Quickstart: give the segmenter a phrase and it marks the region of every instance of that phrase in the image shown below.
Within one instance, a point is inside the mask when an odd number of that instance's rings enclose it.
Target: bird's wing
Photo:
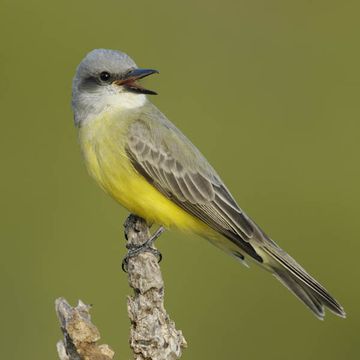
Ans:
[[[159,112],[156,117],[157,121],[151,120],[152,116],[144,114],[146,121],[139,120],[133,123],[130,128],[126,148],[135,169],[163,194],[173,201],[186,211],[201,220],[213,229],[224,236],[238,246],[239,252],[232,250],[234,255],[244,259],[243,252],[267,266],[270,271],[320,318],[324,317],[324,305],[339,316],[345,317],[345,312],[339,303],[329,294],[327,290],[313,278],[292,258],[274,242],[264,234],[256,224],[243,213],[219,177],[206,160],[191,142]]]
[[[262,258],[257,254],[250,241],[254,233],[253,224],[237,205],[234,199],[216,173],[197,149],[175,126],[165,120],[159,124],[139,119],[130,125],[126,148],[135,169],[163,194],[183,209],[190,213],[233,242],[258,261],[262,262]],[[240,252],[237,256],[242,257]]]

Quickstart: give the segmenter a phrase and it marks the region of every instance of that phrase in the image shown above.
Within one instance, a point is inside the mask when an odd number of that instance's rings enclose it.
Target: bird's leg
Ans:
[[[127,272],[127,266],[129,258],[133,257],[145,251],[153,253],[158,259],[159,263],[162,259],[162,255],[159,250],[153,248],[152,245],[156,239],[158,239],[165,230],[164,226],[160,226],[150,238],[146,240],[143,244],[139,245],[129,244],[126,245],[128,252],[124,259],[123,260],[122,264],[122,268],[124,272]]]
[[[158,262],[162,261],[162,256],[160,252],[156,249],[152,248],[152,245],[156,239],[158,239],[163,232],[165,231],[164,227],[160,226],[152,236],[142,244],[141,245],[127,244],[126,246],[129,251],[128,252],[127,257],[129,258],[135,256],[144,251],[146,251],[151,252],[158,257]]]
[[[150,247],[153,243],[154,241],[158,239],[165,230],[166,229],[162,226],[160,226],[151,237],[142,244],[141,247]]]

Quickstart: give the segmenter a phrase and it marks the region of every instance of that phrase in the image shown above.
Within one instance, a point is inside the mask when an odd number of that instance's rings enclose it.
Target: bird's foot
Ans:
[[[156,249],[153,248],[152,245],[156,239],[158,239],[163,232],[165,231],[164,227],[161,226],[151,237],[142,244],[140,245],[127,244],[126,246],[128,250],[128,252],[122,262],[122,270],[127,273],[127,268],[129,259],[143,252],[150,252],[157,257],[159,263],[160,263],[162,259],[162,255],[160,251]]]

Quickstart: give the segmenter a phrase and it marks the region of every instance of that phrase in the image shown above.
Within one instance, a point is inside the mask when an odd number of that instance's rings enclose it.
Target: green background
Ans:
[[[319,321],[283,287],[265,272],[253,267],[249,271],[201,239],[173,232],[164,234],[158,243],[164,257],[162,268],[166,286],[166,307],[190,344],[183,359],[358,359],[360,326],[359,250],[359,182],[360,81],[359,18],[359,1],[222,0],[192,1],[31,1],[1,0],[0,16],[1,184],[0,327],[1,359],[56,359],[55,343],[61,336],[54,311],[54,298],[63,296],[73,303],[79,298],[93,305],[93,320],[102,332],[102,339],[116,350],[118,360],[129,358],[128,341],[129,324],[126,313],[125,300],[130,291],[119,264],[125,252],[122,225],[127,213],[97,187],[87,174],[80,155],[70,104],[72,79],[77,65],[89,50],[100,47],[120,49],[130,54],[140,66],[158,69],[162,73],[146,82],[161,95],[151,98],[190,138],[213,164],[243,208],[281,245],[325,285],[345,307],[349,317],[344,320],[329,314],[324,322]]]

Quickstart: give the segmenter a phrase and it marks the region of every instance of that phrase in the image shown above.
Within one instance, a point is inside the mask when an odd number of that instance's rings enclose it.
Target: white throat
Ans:
[[[127,93],[123,93],[117,97],[116,105],[115,103],[114,106],[117,106],[124,109],[132,109],[136,108],[141,107],[146,103],[147,99],[145,94],[137,94],[129,92],[125,92]]]
[[[119,111],[134,110],[140,108],[146,104],[147,98],[145,94],[139,94],[128,92],[121,92],[112,90],[110,91],[99,91],[92,93],[77,93],[73,100],[73,106],[75,117],[75,124],[80,125],[90,121],[105,111]]]

